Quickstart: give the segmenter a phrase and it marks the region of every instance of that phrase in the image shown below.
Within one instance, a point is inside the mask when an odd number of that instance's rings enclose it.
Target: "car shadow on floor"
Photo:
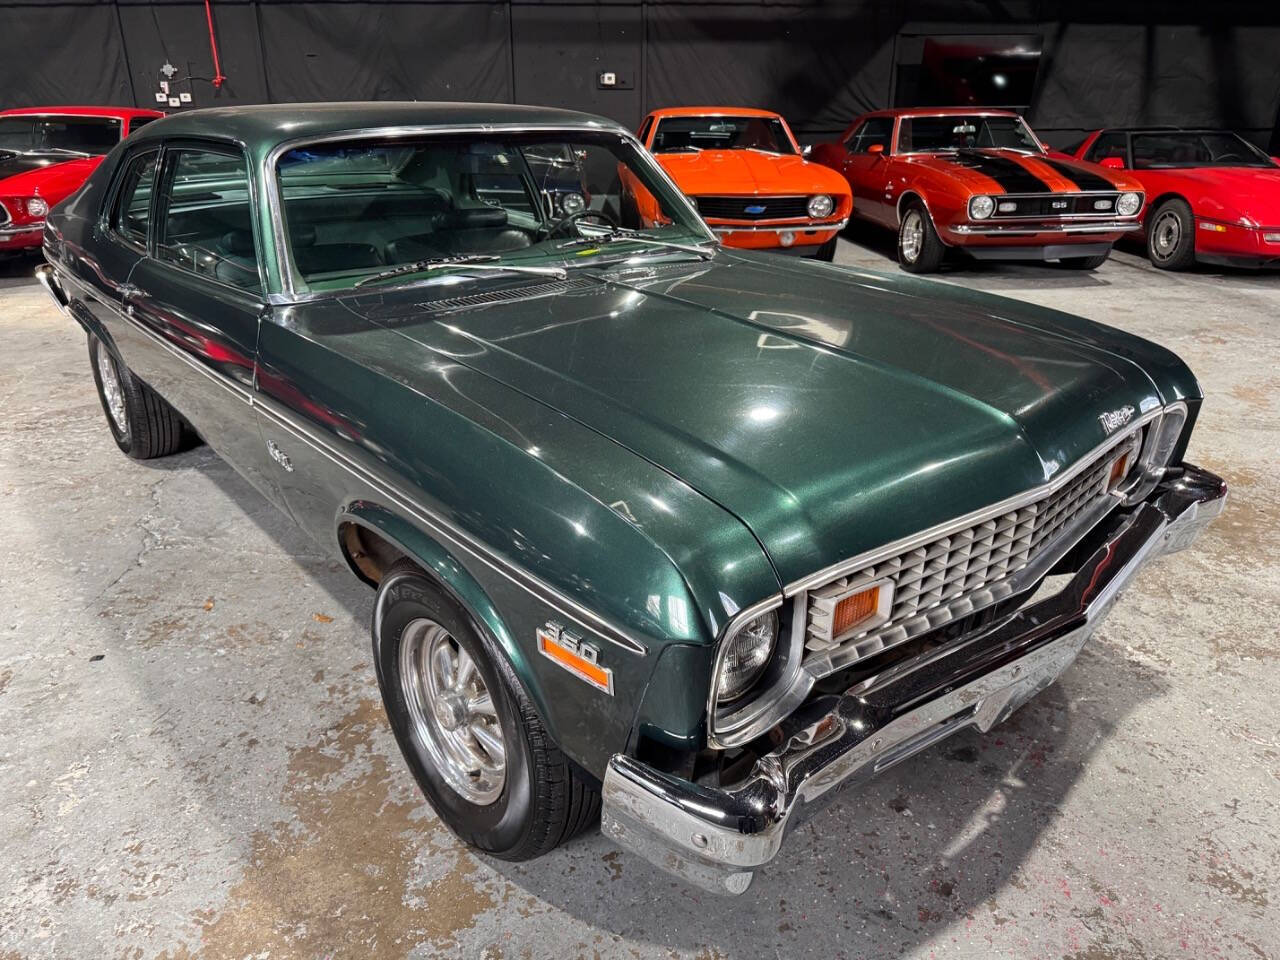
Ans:
[[[36,267],[44,261],[42,257],[38,252],[33,254],[13,254],[0,256],[0,289],[33,285],[37,283],[34,274]]]

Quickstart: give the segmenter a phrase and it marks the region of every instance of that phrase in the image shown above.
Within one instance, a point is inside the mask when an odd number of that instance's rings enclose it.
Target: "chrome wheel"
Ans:
[[[468,651],[440,625],[426,618],[413,621],[406,626],[399,652],[401,684],[409,716],[412,737],[430,759],[437,772],[461,797],[477,805],[488,805],[498,799],[505,782],[505,746],[499,718],[480,671]]]
[[[1152,229],[1151,240],[1152,252],[1159,260],[1167,260],[1173,256],[1179,247],[1182,237],[1182,224],[1177,214],[1171,211],[1167,211],[1158,217]]]
[[[906,214],[902,223],[900,235],[900,255],[905,261],[913,263],[919,258],[924,239],[924,224],[922,216],[918,210],[912,209]]]
[[[98,371],[100,378],[103,396],[105,400],[108,413],[119,433],[123,435],[128,434],[128,420],[123,389],[115,360],[104,345],[99,343],[96,350]]]

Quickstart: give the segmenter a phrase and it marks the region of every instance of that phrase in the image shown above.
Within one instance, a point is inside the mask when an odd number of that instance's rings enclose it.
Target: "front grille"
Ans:
[[[4,226],[10,222],[11,216],[6,206],[3,202],[0,202],[0,226]]]
[[[1068,546],[1069,535],[1081,536],[1087,531],[1076,529],[1080,520],[1110,495],[1107,490],[1111,469],[1120,455],[1129,454],[1129,469],[1136,461],[1143,433],[1138,431],[1105,452],[1065,484],[1034,501],[887,558],[808,591],[804,659],[812,671],[822,675],[907,641],[1009,597],[1019,585],[1014,575],[1032,563]],[[827,639],[837,602],[851,591],[884,580],[892,581],[894,591],[887,619],[874,627]]]
[[[992,196],[996,204],[994,218],[1050,217],[1092,215],[1102,217],[1115,216],[1118,193],[1088,195],[1056,194],[1029,196]],[[1101,209],[1097,204],[1104,204]]]
[[[719,196],[699,196],[693,198],[701,215],[708,218],[751,221],[796,218],[808,218],[808,196],[763,197]]]

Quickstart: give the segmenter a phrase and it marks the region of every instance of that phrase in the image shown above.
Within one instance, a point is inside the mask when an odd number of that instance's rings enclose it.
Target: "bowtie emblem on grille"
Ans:
[[[1126,405],[1115,410],[1101,413],[1098,418],[1106,434],[1110,435],[1130,421],[1136,411],[1132,406]]]
[[[754,204],[753,205],[749,205],[744,208],[745,213],[753,215],[763,214],[766,210],[766,205]]]

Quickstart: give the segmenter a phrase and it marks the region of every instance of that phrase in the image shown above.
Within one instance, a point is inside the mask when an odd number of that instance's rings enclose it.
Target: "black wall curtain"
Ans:
[[[1057,146],[1098,125],[1143,123],[1229,126],[1280,148],[1280,3],[1224,0],[1211,5],[1180,0],[1133,3],[1075,0],[624,0],[594,3],[541,0],[212,0],[225,85],[215,90],[203,0],[0,0],[0,106],[70,103],[154,105],[164,63],[177,68],[171,93],[189,92],[193,106],[337,99],[449,99],[554,104],[604,114],[633,127],[653,107],[687,104],[753,105],[781,110],[808,142],[838,132],[860,111],[891,105],[896,44],[903,35],[1035,33],[1045,38],[1030,120]],[[599,82],[603,72],[616,74],[612,88]]]

